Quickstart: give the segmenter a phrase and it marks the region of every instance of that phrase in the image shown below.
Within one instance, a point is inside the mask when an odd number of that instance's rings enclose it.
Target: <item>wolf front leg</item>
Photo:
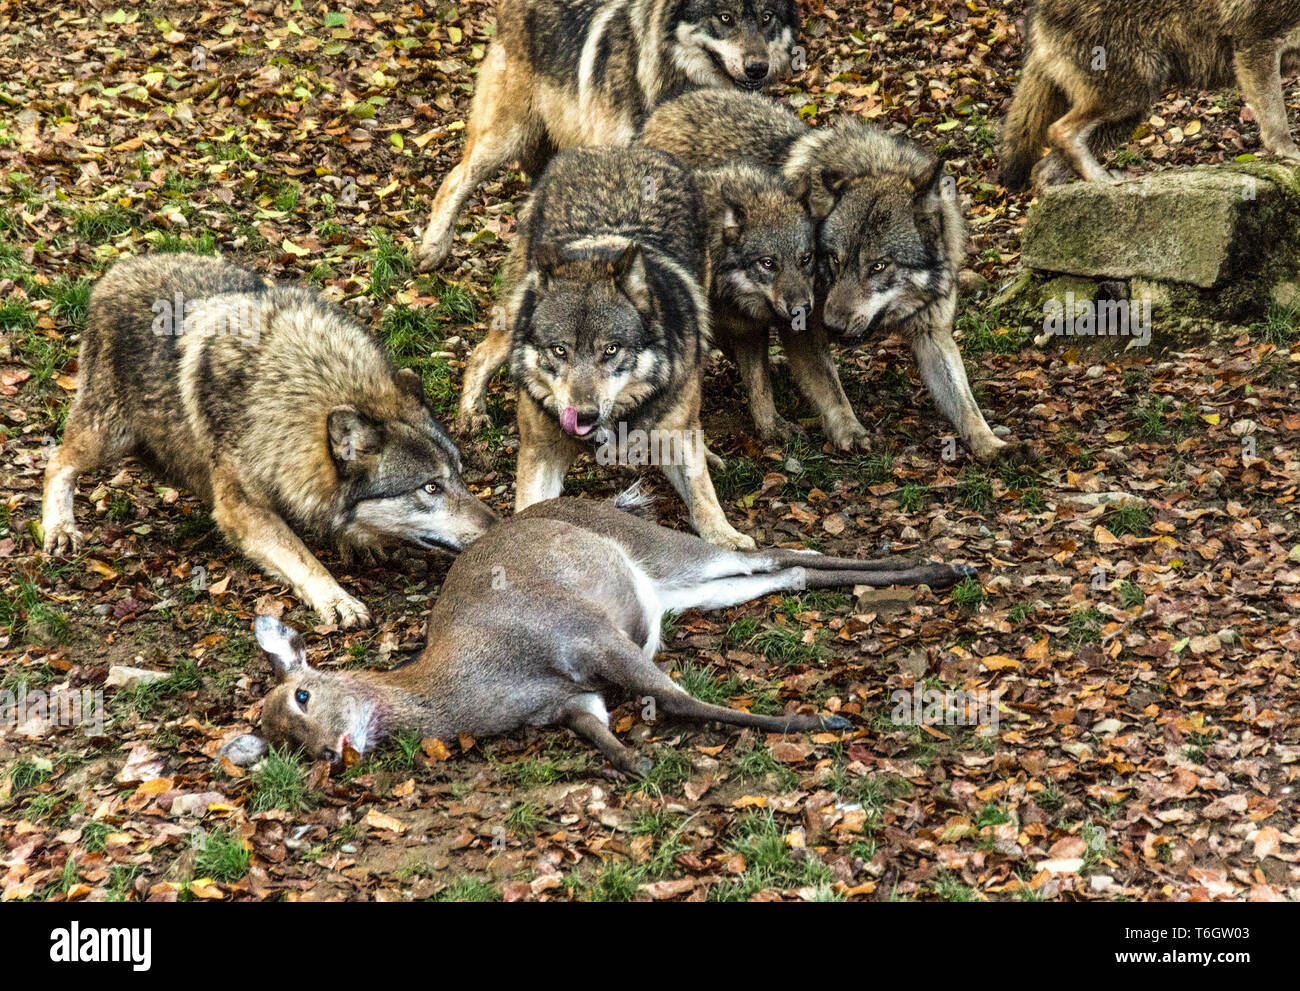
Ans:
[[[822,421],[823,429],[835,447],[844,451],[862,450],[869,446],[869,435],[854,413],[839,378],[829,340],[819,315],[803,331],[796,331],[783,322],[778,329],[781,344],[797,387],[813,405]]]
[[[967,448],[981,461],[992,461],[1008,444],[992,433],[972,394],[961,355],[949,327],[945,324],[916,330],[911,341],[921,376],[940,410],[956,428]]]
[[[458,413],[454,428],[455,433],[464,440],[471,440],[492,425],[486,409],[486,395],[489,382],[507,360],[510,352],[512,336],[503,310],[496,310],[487,336],[472,352],[466,367]]]
[[[234,541],[244,554],[269,573],[289,583],[297,595],[315,610],[327,624],[337,621],[342,628],[367,625],[370,621],[368,610],[362,602],[346,593],[285,522],[269,508],[251,499],[234,471],[219,465],[213,472],[213,518],[224,534]]]
[[[1234,54],[1235,71],[1244,99],[1251,107],[1260,123],[1261,140],[1266,150],[1280,157],[1300,162],[1300,149],[1291,136],[1281,78],[1281,44],[1275,39],[1241,47]]]
[[[517,419],[520,436],[520,447],[517,466],[515,511],[519,512],[533,504],[557,497],[562,493],[564,477],[568,469],[582,452],[582,447],[566,435],[554,421],[525,390],[519,389],[517,403]]]
[[[709,473],[707,448],[702,429],[697,418],[691,426],[670,429],[681,438],[680,446],[673,451],[675,456],[660,464],[665,474],[686,505],[694,528],[701,538],[716,546],[734,550],[751,550],[757,548],[753,538],[736,530],[728,521],[720,504]]]
[[[758,435],[765,441],[783,440],[789,436],[803,434],[802,428],[784,419],[776,410],[770,373],[768,348],[769,332],[765,327],[759,333],[738,323],[723,330],[715,329],[715,335],[724,340],[736,364],[749,400],[752,418]]]

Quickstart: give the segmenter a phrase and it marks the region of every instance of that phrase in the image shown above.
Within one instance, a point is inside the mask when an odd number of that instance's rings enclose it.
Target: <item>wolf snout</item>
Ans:
[[[767,60],[757,60],[746,61],[744,68],[744,72],[747,78],[754,82],[762,82],[766,77],[769,70],[769,64]]]

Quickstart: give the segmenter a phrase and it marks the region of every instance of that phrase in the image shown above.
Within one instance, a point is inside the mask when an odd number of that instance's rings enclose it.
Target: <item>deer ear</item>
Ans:
[[[328,416],[327,423],[332,452],[335,459],[345,464],[360,461],[377,451],[380,445],[380,436],[376,427],[353,407],[348,405],[340,405],[332,408]]]
[[[307,669],[304,641],[299,633],[277,618],[268,614],[263,614],[256,617],[254,624],[254,632],[259,645],[268,657],[278,681],[283,681],[291,675]]]
[[[396,374],[394,378],[395,383],[400,391],[407,395],[418,400],[423,400],[423,384],[420,375],[413,368],[401,368]]]
[[[644,257],[640,245],[631,244],[613,262],[613,273],[615,282],[623,293],[630,299],[636,309],[643,315],[651,310],[651,299]]]

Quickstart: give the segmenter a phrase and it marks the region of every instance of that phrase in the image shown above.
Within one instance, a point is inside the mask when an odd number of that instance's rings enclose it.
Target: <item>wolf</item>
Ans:
[[[970,453],[982,461],[994,459],[1008,444],[994,435],[973,397],[952,330],[957,308],[957,273],[964,254],[965,229],[955,189],[937,157],[905,137],[889,134],[855,119],[842,119],[829,126],[810,128],[790,111],[756,95],[718,90],[698,90],[661,105],[645,124],[641,141],[675,155],[698,169],[740,160],[779,170],[788,181],[802,183],[817,233],[817,306],[805,332],[782,339],[794,380],[817,409],[828,437],[842,451],[866,448],[870,436],[854,414],[840,382],[830,348],[828,330],[849,345],[860,344],[876,331],[896,330],[910,342],[922,378],[942,413],[953,423]]]
[[[735,361],[748,395],[756,432],[765,440],[781,439],[801,430],[778,415],[774,404],[769,365],[769,342],[773,326],[787,349],[797,349],[801,332],[811,318],[814,300],[816,250],[814,224],[805,204],[806,185],[801,176],[792,183],[773,170],[746,162],[696,172],[707,220],[709,291],[713,337]]]
[[[1002,132],[1001,181],[1009,189],[1063,180],[1072,173],[1088,181],[1114,181],[1096,158],[1129,135],[1165,88],[1220,89],[1236,81],[1259,121],[1264,149],[1290,161],[1300,161],[1300,151],[1290,134],[1281,80],[1282,55],[1300,40],[1300,0],[1038,0],[1027,17],[1027,42],[1023,72]],[[1052,151],[1040,160],[1045,145]]]
[[[566,469],[585,451],[607,464],[629,434],[665,438],[666,453],[647,459],[659,464],[685,502],[697,533],[712,543],[735,549],[752,549],[754,541],[728,524],[713,487],[699,416],[703,372],[709,353],[710,327],[702,201],[691,171],[671,156],[645,147],[574,148],[556,155],[525,207],[503,271],[504,312],[468,361],[456,430],[470,437],[488,424],[483,397],[492,374],[508,361],[518,388],[519,452],[516,511],[561,494]]]
[[[653,108],[666,99],[699,86],[758,90],[787,78],[800,28],[794,0],[506,0],[498,5],[497,34],[481,65],[466,129],[463,157],[441,183],[415,260],[422,271],[440,266],[451,247],[456,217],[475,188],[507,163],[518,160],[530,177],[540,174],[554,151],[585,145],[624,145],[630,143]]]
[[[56,554],[79,550],[84,539],[75,526],[73,502],[77,477],[134,453],[208,504],[222,533],[267,572],[283,580],[326,621],[349,627],[369,622],[366,605],[344,591],[303,543],[300,533],[317,542],[331,541],[346,553],[368,553],[400,542],[456,553],[496,523],[496,513],[472,494],[462,479],[458,449],[425,403],[420,376],[411,369],[396,370],[370,336],[338,307],[307,290],[273,285],[254,274],[220,259],[183,254],[139,256],[116,264],[92,289],[79,359],[78,384],[62,440],[47,464],[43,505],[44,551]]]

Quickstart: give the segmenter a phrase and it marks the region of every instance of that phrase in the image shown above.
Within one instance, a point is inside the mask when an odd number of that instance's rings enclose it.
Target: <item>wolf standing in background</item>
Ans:
[[[251,560],[287,582],[326,621],[351,626],[369,622],[367,608],[341,588],[294,532],[334,541],[345,551],[365,553],[400,541],[457,552],[496,522],[495,513],[471,494],[461,478],[459,453],[424,402],[422,381],[413,370],[396,371],[370,337],[338,308],[308,290],[270,286],[256,275],[220,260],[190,255],[141,256],[119,263],[93,287],[81,349],[77,389],[60,446],[47,465],[43,510],[44,546],[47,553],[79,550],[82,540],[74,523],[73,500],[77,476],[136,452],[212,506],[215,523]]]
[[[845,344],[857,344],[878,330],[898,330],[910,343],[922,377],[940,410],[954,424],[967,448],[980,460],[994,459],[1007,443],[993,434],[974,400],[952,331],[957,305],[957,272],[964,253],[964,226],[954,190],[949,194],[940,160],[910,140],[885,133],[853,118],[811,130],[787,110],[759,96],[719,90],[699,90],[665,104],[647,121],[642,140],[703,168],[743,159],[782,171],[788,181],[806,183],[808,205],[817,229],[820,319],[810,320],[806,331],[789,339],[787,356],[795,382],[814,405],[833,444],[844,451],[865,447],[869,436],[853,412],[838,377],[826,330],[838,332]]]
[[[530,175],[540,174],[553,151],[584,145],[624,145],[631,142],[654,106],[694,87],[763,88],[787,77],[800,24],[794,0],[504,0],[498,5],[497,34],[479,70],[461,160],[446,176],[437,193],[416,261],[421,271],[438,267],[451,249],[456,217],[475,188],[508,162],[519,160]]]
[[[1003,186],[1018,190],[1030,183],[1061,181],[1072,173],[1090,181],[1112,181],[1096,157],[1129,135],[1165,89],[1171,86],[1218,90],[1236,81],[1258,120],[1265,150],[1292,161],[1300,161],[1300,151],[1290,135],[1281,80],[1281,61],[1284,48],[1294,47],[1300,27],[1300,0],[1038,0],[1027,19],[1027,44],[1024,68],[1003,132],[1001,171]],[[1051,145],[1052,153],[1040,161],[1044,145]]]
[[[519,450],[516,510],[560,495],[566,470],[583,451],[623,451],[621,439],[638,430],[651,439],[650,463],[659,463],[687,506],[695,529],[706,541],[730,548],[754,548],[754,541],[729,525],[713,490],[699,416],[703,370],[708,357],[709,325],[701,199],[689,169],[662,152],[637,146],[626,148],[581,148],[560,153],[539,181],[524,212],[503,271],[504,316],[472,354],[466,370],[458,432],[471,434],[487,423],[483,397],[492,374],[509,358],[518,393]]]

